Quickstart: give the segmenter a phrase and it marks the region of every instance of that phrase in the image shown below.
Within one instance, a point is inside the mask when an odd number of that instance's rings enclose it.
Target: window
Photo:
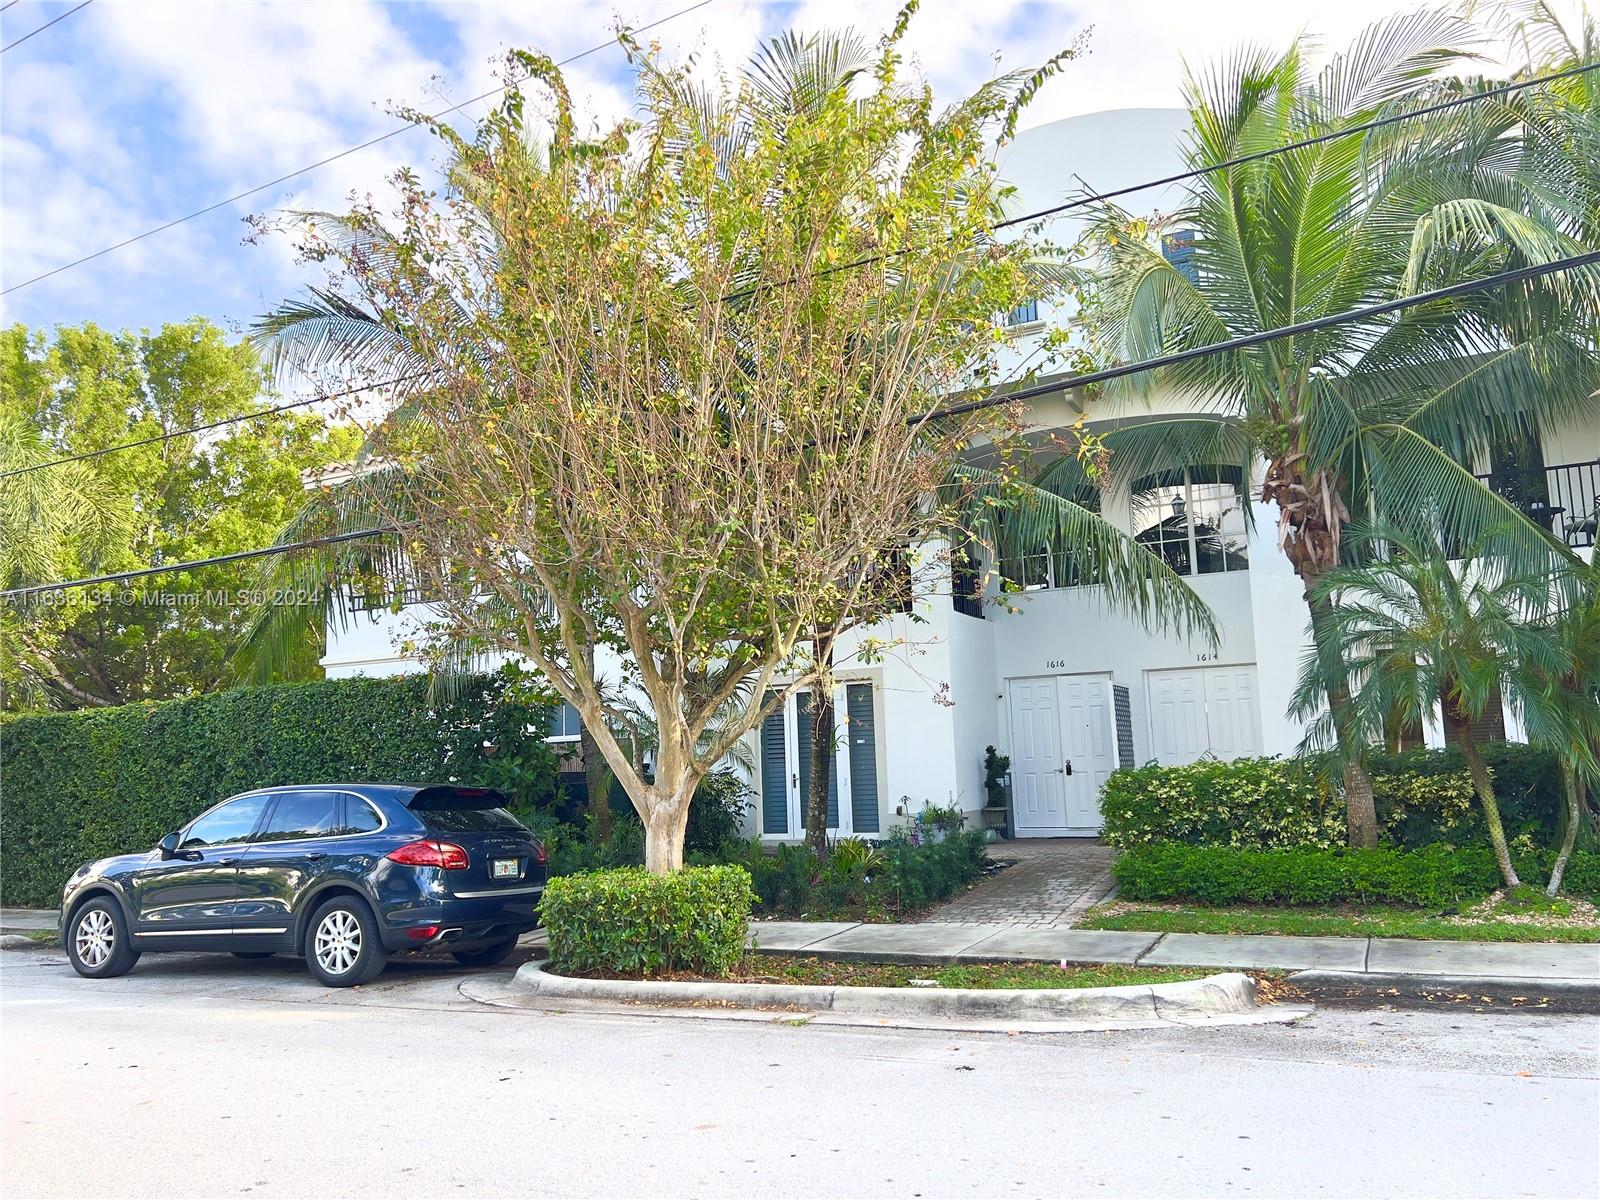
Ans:
[[[1161,249],[1163,257],[1173,266],[1176,271],[1192,284],[1198,284],[1198,268],[1195,258],[1196,233],[1192,230],[1180,230],[1168,235],[1163,235],[1161,239]]]
[[[330,836],[339,831],[342,793],[330,791],[300,791],[280,794],[264,828],[254,840],[261,842],[293,840]]]
[[[1190,469],[1157,473],[1134,483],[1132,513],[1135,539],[1161,556],[1175,572],[1186,575],[1232,572],[1246,569],[1248,564],[1242,488],[1242,472],[1236,467],[1197,466]]]
[[[270,797],[266,793],[241,797],[225,803],[200,818],[188,827],[180,841],[180,848],[193,849],[243,842],[254,829]]]
[[[575,707],[564,700],[554,711],[546,740],[553,742],[570,742],[579,740],[581,733],[581,719]]]
[[[1005,323],[1008,328],[1040,323],[1039,306],[1037,300],[1030,300],[1013,308],[1006,314]]]
[[[1040,544],[1029,552],[1002,562],[1001,575],[1012,591],[1030,591],[1091,585],[1100,581],[1092,563],[1082,562],[1072,554],[1069,547],[1056,547]],[[1070,499],[1082,507],[1096,513],[1100,512],[1101,494],[1096,488],[1074,488]]]
[[[358,834],[375,832],[382,828],[383,822],[381,817],[369,802],[355,795],[345,794],[344,824],[339,831],[343,834]]]

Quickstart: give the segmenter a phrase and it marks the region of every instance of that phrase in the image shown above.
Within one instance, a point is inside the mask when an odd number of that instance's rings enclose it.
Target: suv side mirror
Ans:
[[[176,857],[179,843],[179,834],[175,832],[168,832],[160,841],[157,846],[163,860],[169,860]]]

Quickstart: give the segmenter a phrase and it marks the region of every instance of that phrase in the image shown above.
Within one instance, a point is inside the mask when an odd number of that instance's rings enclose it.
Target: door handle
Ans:
[[[311,852],[304,856],[309,861],[319,861],[326,858],[327,856],[325,852]]]
[[[217,860],[219,865],[228,866],[236,865],[239,861],[239,857],[225,857]]]

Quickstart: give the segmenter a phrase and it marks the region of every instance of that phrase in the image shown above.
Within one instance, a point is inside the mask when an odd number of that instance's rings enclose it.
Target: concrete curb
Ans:
[[[546,970],[543,961],[521,965],[510,984],[512,992],[553,1000],[581,1000],[676,1007],[730,1007],[897,1017],[1037,1021],[1065,1020],[1156,1021],[1180,1022],[1253,1013],[1257,1009],[1255,981],[1248,976],[1231,972],[1182,983],[1082,989],[970,989],[853,987],[707,982],[599,980],[560,976]]]

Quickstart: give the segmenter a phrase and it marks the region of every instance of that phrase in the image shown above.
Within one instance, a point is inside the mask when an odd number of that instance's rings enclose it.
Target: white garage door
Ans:
[[[1257,704],[1256,671],[1254,664],[1147,672],[1148,708],[1152,757],[1163,765],[1184,765],[1207,755],[1224,759],[1260,754],[1260,722]]]

